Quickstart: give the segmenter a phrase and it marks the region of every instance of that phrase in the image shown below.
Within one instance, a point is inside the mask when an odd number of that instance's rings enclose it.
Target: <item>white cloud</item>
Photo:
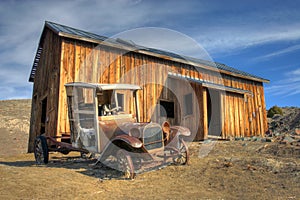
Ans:
[[[0,86],[1,93],[0,94],[0,100],[7,99],[26,99],[31,98],[32,94],[32,86],[16,87],[14,87]]]
[[[293,70],[284,74],[284,78],[281,80],[277,80],[274,84],[270,86],[266,86],[265,89],[266,93],[270,95],[271,96],[284,96],[286,97],[295,95],[300,94],[300,68]]]
[[[261,56],[255,59],[260,60],[267,59],[278,56],[285,54],[290,53],[292,52],[300,49],[300,44],[296,45],[294,45],[287,48],[282,49],[268,54]],[[300,35],[300,32],[299,33]]]
[[[299,76],[300,79],[300,68],[298,69],[297,69],[287,73],[288,75],[295,76]]]
[[[263,27],[264,25],[260,23],[256,24],[254,23],[246,27],[237,27],[233,25],[228,26],[208,28],[202,32],[198,32],[194,38],[210,52],[214,54],[235,51],[253,46],[276,42],[296,40],[300,40],[300,23],[292,23],[285,25],[276,26],[265,28]],[[299,49],[300,45],[296,45],[288,49],[287,49],[265,56],[270,57],[281,54],[290,52]]]

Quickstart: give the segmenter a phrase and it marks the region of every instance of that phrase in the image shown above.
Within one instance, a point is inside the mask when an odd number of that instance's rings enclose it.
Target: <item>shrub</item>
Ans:
[[[268,110],[267,116],[268,118],[272,118],[275,114],[278,114],[283,115],[283,112],[281,108],[276,105],[272,107]]]

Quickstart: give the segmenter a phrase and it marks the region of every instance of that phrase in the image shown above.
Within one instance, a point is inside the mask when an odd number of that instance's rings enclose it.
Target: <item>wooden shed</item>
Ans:
[[[268,130],[267,124],[266,111],[263,83],[268,83],[269,80],[238,70],[220,63],[182,56],[165,51],[145,47],[120,39],[111,39],[84,31],[47,21],[44,26],[30,75],[29,81],[34,83],[32,99],[32,107],[28,151],[33,152],[33,143],[36,136],[44,133],[50,136],[59,136],[63,134],[70,134],[67,110],[65,83],[79,81],[98,83],[130,83],[142,86],[143,90],[139,92],[140,108],[140,121],[152,121],[160,123],[166,119],[172,124],[179,124],[190,128],[196,140],[202,140],[212,136],[223,138],[262,135]]]

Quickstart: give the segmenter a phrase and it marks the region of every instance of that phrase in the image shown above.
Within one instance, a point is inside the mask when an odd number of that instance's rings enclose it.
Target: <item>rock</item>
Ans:
[[[270,138],[263,138],[262,137],[261,142],[272,142],[272,139]]]
[[[233,163],[231,162],[225,162],[224,165],[224,167],[232,167],[233,165]]]
[[[257,168],[256,167],[249,164],[247,166],[248,171],[249,170],[257,170]]]
[[[212,142],[212,140],[211,139],[207,139],[203,141],[203,144],[208,144]]]
[[[288,135],[286,135],[282,141],[288,143],[292,143],[296,141],[297,140],[295,140],[291,137]]]
[[[269,129],[271,131],[274,133],[279,133],[285,135],[283,134],[290,133],[288,134],[294,133],[299,135],[300,133],[300,108],[294,107],[284,107],[282,108],[283,112],[283,115],[281,116],[276,115],[268,121]]]
[[[257,136],[253,136],[251,139],[251,141],[261,141],[262,138]]]
[[[251,138],[247,137],[243,138],[243,141],[251,141]]]
[[[244,137],[235,137],[235,141],[244,141]]]

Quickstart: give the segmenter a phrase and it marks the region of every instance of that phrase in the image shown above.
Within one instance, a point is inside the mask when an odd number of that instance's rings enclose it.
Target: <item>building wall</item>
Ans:
[[[68,40],[64,40],[62,44],[61,74],[60,81],[59,111],[58,126],[58,134],[65,133],[69,133],[69,125],[68,120],[65,89],[64,86],[65,83],[75,81],[106,83],[127,83],[136,84],[142,86],[143,90],[139,92],[140,105],[140,121],[151,121],[151,108],[154,109],[154,105],[156,105],[158,97],[160,96],[167,77],[167,71],[165,61],[158,61],[153,57],[149,58],[143,55],[102,46],[99,48],[89,43]]]
[[[210,112],[216,113],[220,116],[215,122],[220,124],[221,137],[226,138],[233,136],[244,136],[263,135],[267,129],[267,124],[265,107],[263,86],[261,82],[249,80],[242,77],[235,77],[227,72],[210,71],[204,68],[196,68],[190,65],[177,62],[168,58],[160,58],[110,47],[67,38],[60,37],[45,28],[44,37],[43,52],[36,73],[33,94],[33,100],[29,146],[33,144],[34,138],[40,133],[41,113],[41,101],[47,96],[47,113],[46,134],[53,136],[70,133],[68,118],[66,94],[64,84],[76,81],[106,83],[130,83],[142,86],[143,90],[139,92],[140,106],[140,121],[152,121],[161,123],[165,118],[161,117],[157,106],[160,100],[167,100],[175,102],[175,117],[167,119],[173,124],[178,124],[189,127],[192,131],[196,139],[205,139],[213,130],[207,122],[218,117]],[[182,75],[194,79],[241,89],[251,91],[252,95],[232,92],[215,90],[197,83],[178,80],[168,77],[170,73]],[[193,94],[193,107],[194,111],[192,115],[184,116],[183,112],[184,96],[190,92]],[[218,113],[210,103],[210,98],[218,95],[219,102]]]
[[[90,43],[77,41],[68,39],[62,41],[62,60],[61,64],[60,91],[60,111],[58,133],[69,132],[66,108],[66,97],[63,85],[68,82],[79,81],[106,83],[114,83],[118,82],[135,84],[143,86],[143,90],[140,95],[140,101],[141,121],[154,121],[161,122],[157,108],[154,107],[160,99],[176,101],[182,105],[182,98],[188,89],[183,87],[189,87],[194,89],[194,99],[197,99],[198,103],[199,116],[194,115],[183,118],[180,108],[175,109],[176,119],[167,119],[173,124],[185,124],[198,134],[197,138],[202,139],[208,136],[209,129],[207,119],[207,97],[210,93],[211,89],[195,83],[191,83],[187,86],[179,82],[177,89],[175,83],[169,83],[168,78],[168,72],[179,74],[192,78],[236,88],[251,91],[252,95],[220,91],[220,115],[222,115],[220,119],[222,137],[227,138],[231,136],[242,136],[263,135],[267,129],[263,88],[262,83],[248,80],[230,75],[206,70],[207,69],[196,69],[192,66],[151,56],[104,46],[97,46]],[[200,119],[200,123],[193,123],[196,118]],[[172,87],[176,94],[169,91]]]
[[[35,76],[34,85],[33,84],[32,106],[31,117],[28,152],[33,152],[33,144],[36,137],[44,132],[48,135],[54,136],[57,134],[56,130],[58,110],[58,101],[57,96],[59,96],[59,89],[58,91],[59,81],[60,53],[61,49],[61,38],[48,29],[45,30],[42,36],[45,39],[41,39],[43,49]],[[43,105],[46,101],[46,106],[43,112]]]

